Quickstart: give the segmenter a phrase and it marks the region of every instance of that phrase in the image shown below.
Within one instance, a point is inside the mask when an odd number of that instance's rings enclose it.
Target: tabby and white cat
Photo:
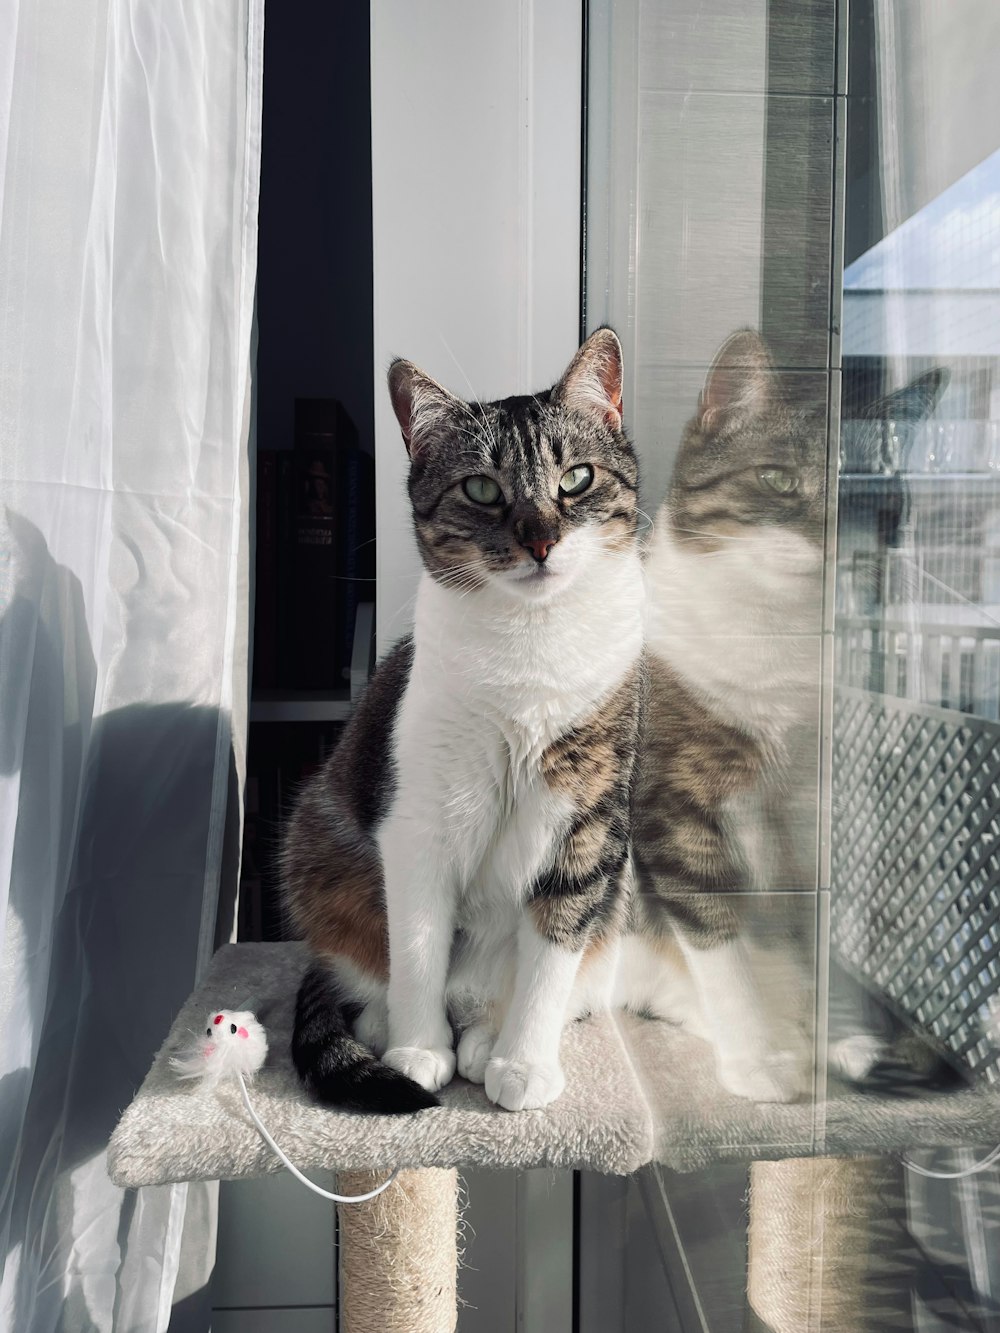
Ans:
[[[391,366],[388,388],[410,458],[409,492],[423,567],[413,632],[383,659],[330,761],[302,792],[282,847],[283,874],[289,911],[315,956],[298,994],[292,1052],[301,1078],[321,1101],[359,1109],[394,1113],[430,1106],[457,1068],[452,1024],[459,1029],[457,1069],[505,1109],[545,1106],[563,1090],[558,1048],[565,1020],[609,1001],[619,932],[628,909],[631,788],[643,690],[643,578],[637,542],[637,462],[621,426],[621,348],[606,328],[589,338],[551,392],[486,403],[464,403],[405,360]]]

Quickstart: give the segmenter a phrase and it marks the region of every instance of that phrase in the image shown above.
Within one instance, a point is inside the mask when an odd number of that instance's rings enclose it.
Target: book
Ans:
[[[290,637],[294,650],[294,677],[290,683],[300,689],[336,689],[341,671],[338,605],[341,590],[338,579],[337,507],[335,503],[336,456],[333,448],[311,441],[296,447],[294,463],[294,565],[291,602],[293,621]]]
[[[296,650],[293,645],[294,613],[293,602],[295,541],[294,530],[294,468],[295,458],[291,449],[277,451],[276,500],[277,505],[275,575],[277,592],[276,597],[277,606],[275,628],[277,640],[276,653],[276,687],[290,687],[294,682]]]
[[[276,686],[278,679],[278,516],[277,455],[274,450],[258,449],[257,454],[256,491],[255,576],[253,638],[253,680],[255,685],[266,688]]]
[[[358,445],[357,432],[341,404],[335,399],[295,399],[293,448],[258,450],[253,650],[253,682],[256,688],[296,690],[337,691],[348,688],[358,604],[374,598],[375,560],[374,457]]]
[[[375,578],[375,515],[374,458],[356,445],[339,450],[338,467],[338,506],[340,518],[338,557],[339,602],[337,610],[338,653],[341,679],[349,682],[357,609],[359,602],[374,600]]]
[[[295,560],[292,604],[294,669],[289,683],[299,688],[333,690],[344,688],[349,681],[355,619],[359,601],[372,598],[374,585],[374,459],[358,445],[357,431],[341,403],[334,399],[300,398],[295,400]]]

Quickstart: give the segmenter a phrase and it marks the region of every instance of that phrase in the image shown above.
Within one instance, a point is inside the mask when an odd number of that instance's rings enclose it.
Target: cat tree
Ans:
[[[685,1172],[722,1160],[752,1161],[749,1295],[758,1314],[775,1333],[808,1333],[847,1326],[823,1321],[823,1265],[844,1277],[844,1223],[856,1232],[868,1200],[886,1199],[886,1176],[899,1168],[880,1160],[909,1149],[994,1144],[1000,1127],[1000,1097],[980,1089],[928,1094],[902,1099],[845,1091],[793,1105],[755,1104],[725,1093],[715,1080],[708,1046],[668,1025],[617,1014],[571,1025],[562,1042],[567,1090],[550,1108],[513,1114],[492,1106],[481,1088],[457,1080],[442,1092],[443,1107],[407,1117],[373,1117],[327,1111],[306,1098],[291,1065],[289,1052],[294,998],[306,958],[297,944],[242,944],[223,947],[177,1018],[140,1090],[112,1136],[107,1159],[112,1180],[124,1187],[263,1175],[283,1168],[250,1122],[235,1081],[212,1090],[179,1081],[169,1062],[202,1028],[206,1014],[214,1008],[252,1008],[269,1032],[268,1061],[253,1083],[254,1105],[278,1143],[301,1170],[334,1169],[342,1194],[362,1193],[396,1167],[405,1168],[390,1188],[371,1202],[341,1207],[342,1327],[348,1333],[449,1333],[456,1324],[457,1168],[580,1168],[624,1176],[654,1161]],[[863,1190],[877,1175],[878,1189]]]

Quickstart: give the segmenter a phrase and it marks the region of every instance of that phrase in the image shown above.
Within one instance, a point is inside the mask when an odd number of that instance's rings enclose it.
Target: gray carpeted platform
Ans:
[[[409,1117],[370,1117],[328,1111],[307,1100],[292,1069],[289,1050],[293,1003],[305,955],[293,944],[243,944],[224,947],[179,1015],[152,1068],[112,1136],[107,1159],[112,1179],[121,1186],[259,1175],[282,1168],[250,1123],[235,1083],[212,1092],[179,1080],[168,1066],[169,1057],[189,1043],[213,1008],[253,1009],[267,1030],[270,1046],[267,1063],[254,1082],[254,1105],[286,1153],[300,1168],[375,1168],[396,1166],[575,1167],[626,1175],[653,1160],[686,1171],[720,1160],[781,1159],[817,1153],[836,1155],[879,1154],[924,1146],[991,1145],[1000,1139],[1000,1096],[985,1091],[929,1092],[903,1098],[842,1091],[817,1104],[757,1105],[725,1093],[715,1080],[708,1046],[665,1024],[622,1015],[574,1023],[564,1036],[563,1059],[568,1088],[558,1102],[543,1110],[509,1113],[492,1106],[481,1088],[457,1080],[443,1092],[444,1106]]]

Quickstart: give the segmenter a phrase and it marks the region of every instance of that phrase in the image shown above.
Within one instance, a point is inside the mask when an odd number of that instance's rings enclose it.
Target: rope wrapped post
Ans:
[[[454,1333],[457,1323],[458,1213],[458,1177],[456,1169],[403,1170],[389,1188],[367,1203],[339,1205],[341,1333]],[[387,1178],[388,1172],[354,1171],[338,1173],[337,1191],[346,1195],[365,1194]]]
[[[751,1166],[747,1296],[752,1313],[751,1328],[772,1333],[882,1333],[913,1328],[909,1288],[914,1262],[906,1228],[906,1207],[901,1164],[891,1159],[818,1158],[755,1163]]]

